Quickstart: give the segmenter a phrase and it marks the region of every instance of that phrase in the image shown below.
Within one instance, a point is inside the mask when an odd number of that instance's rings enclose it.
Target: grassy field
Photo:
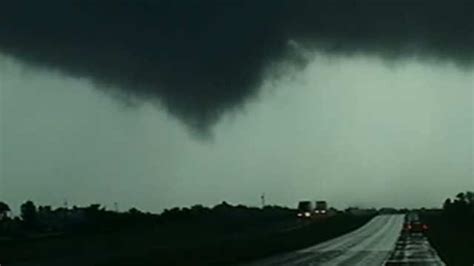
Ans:
[[[266,257],[271,255],[302,248],[319,243],[351,231],[365,224],[371,217],[358,217],[346,215],[340,215],[328,219],[310,223],[293,230],[275,233],[253,234],[242,234],[227,238],[202,239],[183,239],[179,245],[150,249],[143,253],[132,256],[122,256],[101,266],[125,265],[231,265]]]
[[[341,214],[328,219],[310,223],[302,223],[296,219],[286,220],[285,224],[276,226],[276,221],[269,221],[267,225],[263,224],[246,228],[235,229],[231,227],[217,228],[190,223],[132,230],[99,234],[62,235],[12,241],[0,241],[1,262],[12,266],[73,265],[99,265],[103,266],[134,265],[229,265],[256,259],[274,254],[306,247],[335,237],[358,228],[368,221],[371,217],[359,217]]]
[[[422,217],[423,221],[429,225],[429,230],[427,233],[429,240],[432,245],[437,251],[439,255],[447,265],[458,266],[467,266],[474,265],[474,222],[463,219],[460,219],[443,215],[441,213],[423,214]]]

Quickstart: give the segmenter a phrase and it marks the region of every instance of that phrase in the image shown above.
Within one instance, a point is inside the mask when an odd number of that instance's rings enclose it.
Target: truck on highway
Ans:
[[[328,216],[328,205],[326,201],[300,201],[298,204],[298,209],[297,216],[301,218],[320,218]]]
[[[327,202],[325,201],[316,201],[316,206],[314,212],[317,215],[326,215],[328,211],[327,206]]]
[[[297,216],[300,218],[305,218],[307,219],[312,217],[313,215],[314,209],[313,202],[311,201],[301,201],[298,203]]]

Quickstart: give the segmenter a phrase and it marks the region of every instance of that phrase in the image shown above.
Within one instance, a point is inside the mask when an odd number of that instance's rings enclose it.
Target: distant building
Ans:
[[[364,209],[356,207],[350,207],[346,209],[345,212],[352,215],[360,216],[373,215],[377,213],[378,212],[374,209]]]

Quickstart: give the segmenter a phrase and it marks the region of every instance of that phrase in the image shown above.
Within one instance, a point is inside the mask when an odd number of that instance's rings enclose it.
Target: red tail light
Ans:
[[[423,224],[422,228],[424,229],[422,230],[427,230],[428,228],[429,227],[425,224]]]

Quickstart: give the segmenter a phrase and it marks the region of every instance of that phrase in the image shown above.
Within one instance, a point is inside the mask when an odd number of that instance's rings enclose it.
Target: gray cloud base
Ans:
[[[426,0],[386,1],[363,0],[341,1],[253,1],[248,0],[230,1],[205,0],[175,1],[143,0],[139,1],[111,0],[93,1],[89,0],[77,1],[52,0],[46,1],[16,0],[2,3],[0,14],[0,51],[33,65],[59,71],[72,76],[88,78],[98,83],[100,88],[133,100],[158,101],[169,111],[198,132],[206,132],[219,118],[222,113],[237,108],[258,93],[266,67],[271,63],[287,58],[292,52],[292,46],[288,44],[291,39],[307,48],[317,47],[328,53],[373,53],[388,59],[413,56],[452,61],[461,66],[471,67],[474,59],[474,4],[470,1],[430,1]]]

